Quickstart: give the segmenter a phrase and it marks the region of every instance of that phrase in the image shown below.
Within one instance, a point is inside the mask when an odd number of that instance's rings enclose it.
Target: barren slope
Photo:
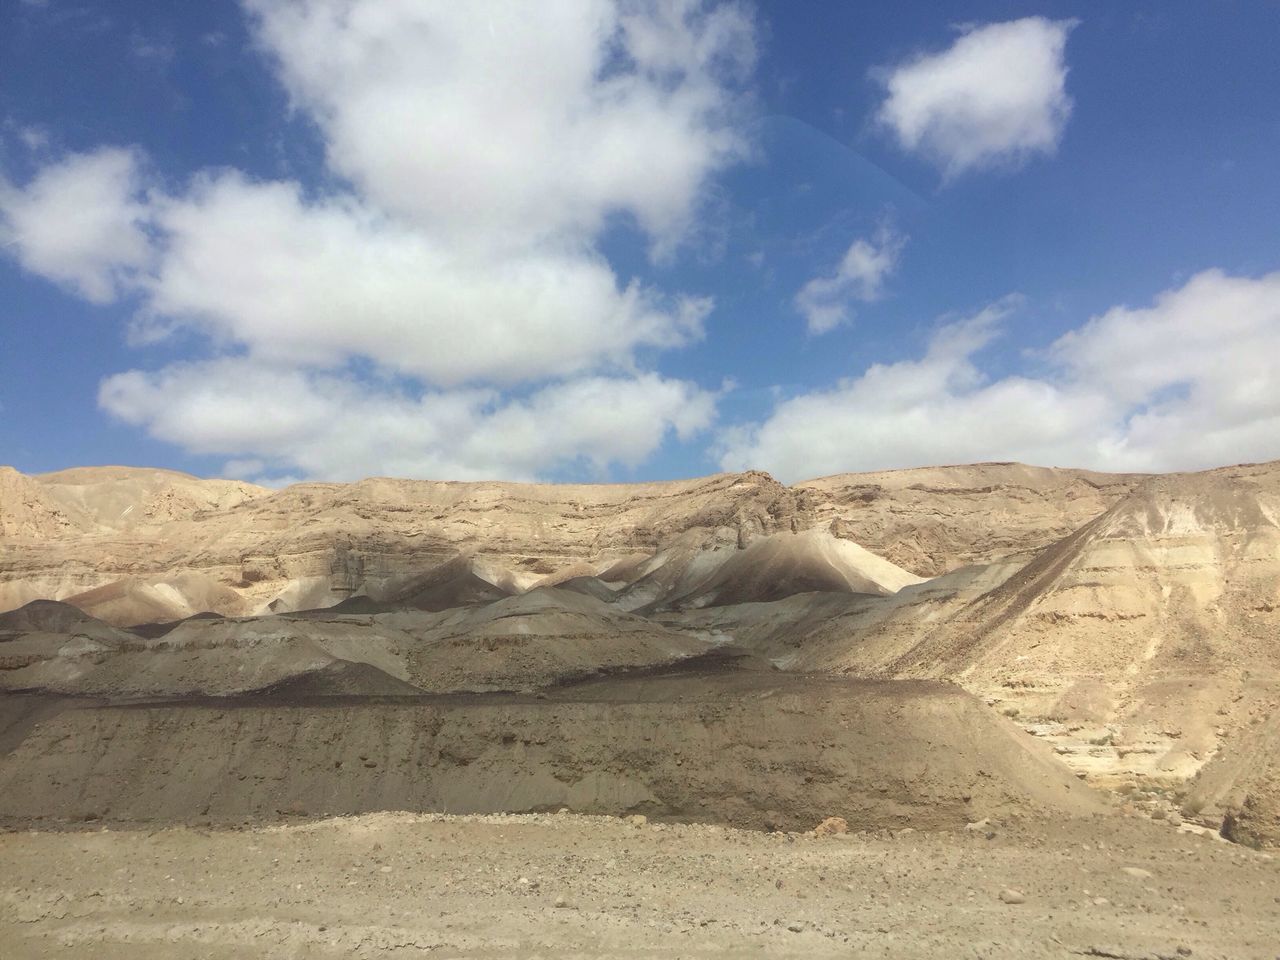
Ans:
[[[0,617],[0,690],[119,698],[238,694],[293,684],[293,689],[375,695],[389,692],[530,690],[605,671],[672,663],[704,652],[716,643],[713,635],[670,629],[580,593],[541,587],[525,594],[485,605],[430,612],[410,608],[362,614],[325,611],[244,619],[192,618],[162,631],[123,632],[91,619],[65,604],[43,602]],[[51,612],[34,618],[26,612],[34,608]]]
[[[621,561],[654,554],[663,544],[683,534],[744,544],[755,535],[808,527],[808,498],[757,472],[655,484],[562,486],[497,483],[457,483],[376,479],[350,484],[300,484],[275,493],[225,487],[226,481],[191,481],[212,485],[204,494],[175,499],[155,491],[156,471],[112,470],[99,482],[87,484],[81,470],[32,479],[9,471],[6,482],[22,493],[0,499],[0,520],[11,533],[0,536],[0,608],[13,608],[35,598],[64,599],[87,594],[94,605],[104,595],[91,592],[116,584],[109,596],[135,595],[139,603],[97,607],[95,611],[121,625],[141,619],[171,619],[205,603],[215,612],[237,615],[329,605],[356,594],[384,594],[463,555],[510,588],[524,589],[563,571],[602,571]],[[183,590],[178,576],[187,576],[196,593]],[[166,593],[174,601],[167,606],[155,600]]]
[[[1016,463],[987,463],[836,475],[796,484],[795,489],[819,494],[818,521],[840,520],[850,539],[916,574],[931,577],[970,563],[984,563],[1015,553],[1048,545],[1099,515],[1143,480],[1141,475],[1106,474],[1083,470],[1039,467]]]
[[[128,820],[269,817],[282,812],[345,813],[392,809],[463,812],[532,811],[560,808],[615,814],[630,812],[758,827],[807,828],[829,815],[870,827],[957,828],[987,815],[1029,814],[1088,815],[1105,807],[1040,744],[1004,723],[955,686],[926,683],[871,683],[737,668],[716,660],[559,688],[543,699],[505,695],[411,698],[289,697],[281,690],[262,697],[69,709],[40,721],[13,751],[0,757],[0,817],[18,819],[99,817]]]
[[[616,485],[465,483],[372,479],[350,484],[301,484],[275,492],[232,481],[203,481],[173,472],[126,468],[85,468],[28,478],[8,469],[0,478],[0,609],[39,598],[71,599],[116,624],[179,617],[207,608],[231,616],[328,606],[357,595],[381,596],[462,556],[482,570],[481,578],[508,591],[595,574],[625,586],[644,579],[628,604],[642,607],[687,592],[704,573],[759,537],[821,528],[921,576],[1045,544],[1093,518],[1133,484],[1133,478],[1012,465],[990,464],[828,478],[788,488],[758,471],[663,483]],[[795,589],[827,588],[829,570],[815,579],[799,574]]]
[[[270,489],[241,481],[200,478],[172,470],[106,466],[74,468],[35,476],[47,496],[69,513],[82,518],[83,532],[119,531],[190,519],[202,513],[224,510],[270,494]]]
[[[1242,754],[1239,776],[1261,784],[1252,795],[1267,793],[1260,769],[1270,763],[1269,750],[1250,738],[1252,728],[1275,716],[1280,698],[1280,467],[1268,464],[1153,478],[1077,532],[1032,555],[1025,565],[1010,561],[955,572],[877,602],[838,601],[818,620],[806,621],[805,598],[794,598],[776,610],[739,611],[702,621],[799,668],[840,670],[871,676],[952,677],[1049,741],[1075,766],[1099,782],[1150,794],[1151,808],[1163,810],[1181,798],[1188,782],[1209,760]],[[1196,811],[1218,816],[1238,807],[1248,789],[1215,791]],[[788,644],[787,619],[812,625]],[[1235,804],[1215,811],[1211,801],[1231,798]],[[1280,829],[1267,842],[1280,842]]]

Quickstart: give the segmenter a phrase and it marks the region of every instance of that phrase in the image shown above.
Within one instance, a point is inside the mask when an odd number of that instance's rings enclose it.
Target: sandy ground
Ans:
[[[1139,820],[1114,817],[1072,822],[1028,821],[954,833],[852,834],[826,838],[571,815],[459,817],[389,813],[233,831],[202,830],[19,832],[0,834],[0,955],[9,960],[39,958],[444,957],[980,957],[1271,958],[1280,955],[1280,862],[1257,852]],[[1004,902],[1005,890],[1021,892],[1026,902]]]

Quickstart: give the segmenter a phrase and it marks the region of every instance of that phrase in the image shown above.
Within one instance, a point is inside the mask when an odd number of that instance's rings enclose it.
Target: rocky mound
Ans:
[[[675,662],[702,653],[717,641],[709,635],[668,628],[585,594],[556,588],[541,588],[478,608],[449,611],[429,621],[413,614],[389,614],[377,617],[375,623],[400,628],[414,637],[405,654],[407,675],[415,685],[433,691],[532,690],[596,673]]]
[[[275,701],[304,703],[318,698],[341,697],[420,697],[424,691],[367,663],[336,660],[319,669],[297,674],[256,691],[256,695]]]
[[[0,689],[131,699],[156,696],[229,695],[271,688],[293,681],[336,692],[359,693],[322,681],[333,673],[367,667],[377,670],[396,685],[437,692],[533,689],[605,671],[669,663],[703,652],[716,641],[714,636],[664,627],[586,595],[554,588],[543,588],[485,605],[430,612],[404,608],[364,615],[318,611],[297,615],[239,619],[195,617],[134,635],[102,625],[101,642],[89,644],[87,635],[18,633],[0,649],[6,658],[0,673]],[[65,621],[95,622],[64,604],[54,604]]]
[[[171,622],[188,618],[202,612],[233,610],[239,605],[240,597],[231,588],[198,573],[188,572],[165,577],[130,577],[66,598],[65,602],[99,619],[113,624],[130,625]]]
[[[62,602],[47,600],[35,600],[15,610],[0,613],[0,636],[33,633],[74,634],[78,633],[123,638],[124,633],[93,617],[75,606]]]
[[[410,638],[390,629],[370,631],[367,624],[296,623],[270,618],[248,621],[192,619],[182,622],[156,639],[127,634],[122,642],[96,641],[62,635],[31,634],[5,645],[9,668],[0,672],[0,690],[125,699],[193,695],[230,695],[259,689],[343,663],[365,663],[406,681],[405,665],[395,651]]]
[[[826,529],[814,529],[800,533],[781,533],[754,539],[745,548],[728,554],[723,561],[692,583],[683,584],[683,592],[662,601],[662,606],[678,608],[716,606],[776,600],[801,593],[826,592],[887,596],[922,580],[850,541],[836,538]]]
[[[99,818],[115,820],[234,820],[287,813],[351,813],[378,810],[477,812],[554,810],[646,815],[765,828],[806,829],[828,816],[841,816],[858,829],[886,827],[954,828],[989,815],[1021,814],[1082,815],[1102,810],[1097,800],[1038,743],[1002,724],[970,696],[948,685],[859,683],[807,676],[713,671],[649,675],[642,684],[612,681],[576,686],[546,701],[505,696],[273,704],[257,700],[69,710],[37,724],[16,749],[0,758],[0,818]]]
[[[381,604],[382,609],[402,608],[436,612],[460,607],[482,605],[500,600],[510,595],[513,590],[483,577],[470,557],[458,557],[430,571],[403,581],[393,581],[381,589],[372,599]]]
[[[151,622],[133,625],[128,628],[129,632],[146,639],[159,639],[189,620],[216,620],[225,619],[218,614],[206,611],[176,620]]]

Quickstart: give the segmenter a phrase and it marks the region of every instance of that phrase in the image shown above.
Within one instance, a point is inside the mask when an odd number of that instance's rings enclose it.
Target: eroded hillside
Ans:
[[[85,470],[34,478],[8,472],[1,553],[7,606],[43,599],[0,615],[0,688],[38,703],[139,704],[186,710],[192,698],[254,698],[255,708],[287,705],[304,724],[308,704],[393,701],[406,708],[427,698],[483,695],[546,698],[594,678],[601,699],[622,704],[652,699],[655,671],[687,669],[710,658],[732,670],[795,675],[799,691],[833,676],[853,681],[951,683],[987,705],[994,727],[970,726],[987,751],[995,730],[1018,731],[1070,783],[1072,773],[1136,813],[1213,828],[1250,844],[1280,844],[1274,733],[1280,698],[1280,463],[1148,478],[989,464],[829,478],[787,488],[760,472],[647,485],[563,486],[370,480],[355,484],[302,484],[277,492],[150,471]],[[615,710],[604,727],[610,743],[641,722]],[[686,783],[694,770],[675,766],[658,786]],[[395,800],[375,785],[359,810]],[[562,722],[554,709],[520,723]],[[91,769],[94,737],[77,735]],[[686,737],[694,717],[669,720]],[[830,775],[851,789],[848,772]]]
[[[350,484],[299,484],[276,492],[234,481],[202,480],[173,472],[114,467],[84,468],[28,477],[5,467],[0,476],[0,609],[11,609],[35,599],[62,599],[116,625],[180,618],[204,611],[241,615],[329,606],[355,595],[392,596],[409,581],[461,556],[487,582],[514,592],[583,575],[630,583],[646,577],[659,585],[646,602],[662,600],[693,558],[734,551],[760,536],[821,528],[918,576],[933,576],[956,567],[1043,546],[1098,515],[1136,483],[1139,478],[1001,464],[833,477],[788,488],[758,471],[665,483],[618,485],[553,485],[372,479]],[[835,574],[796,583],[815,590]]]

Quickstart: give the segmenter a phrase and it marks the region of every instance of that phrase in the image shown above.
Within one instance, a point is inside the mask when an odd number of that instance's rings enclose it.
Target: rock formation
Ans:
[[[1193,817],[1251,845],[1280,844],[1275,778],[1280,673],[1280,463],[1151,477],[992,464],[831,477],[787,487],[755,471],[668,483],[572,486],[372,480],[351,484],[300,484],[279,491],[158,471],[89,468],[36,477],[0,470],[0,666],[0,688],[47,704],[49,697],[143,698],[256,697],[275,703],[489,694],[546,695],[592,678],[610,678],[609,698],[645,696],[655,672],[720,656],[734,668],[893,682],[948,681],[987,703],[1001,728],[1022,728],[1076,774],[1153,817]]]

